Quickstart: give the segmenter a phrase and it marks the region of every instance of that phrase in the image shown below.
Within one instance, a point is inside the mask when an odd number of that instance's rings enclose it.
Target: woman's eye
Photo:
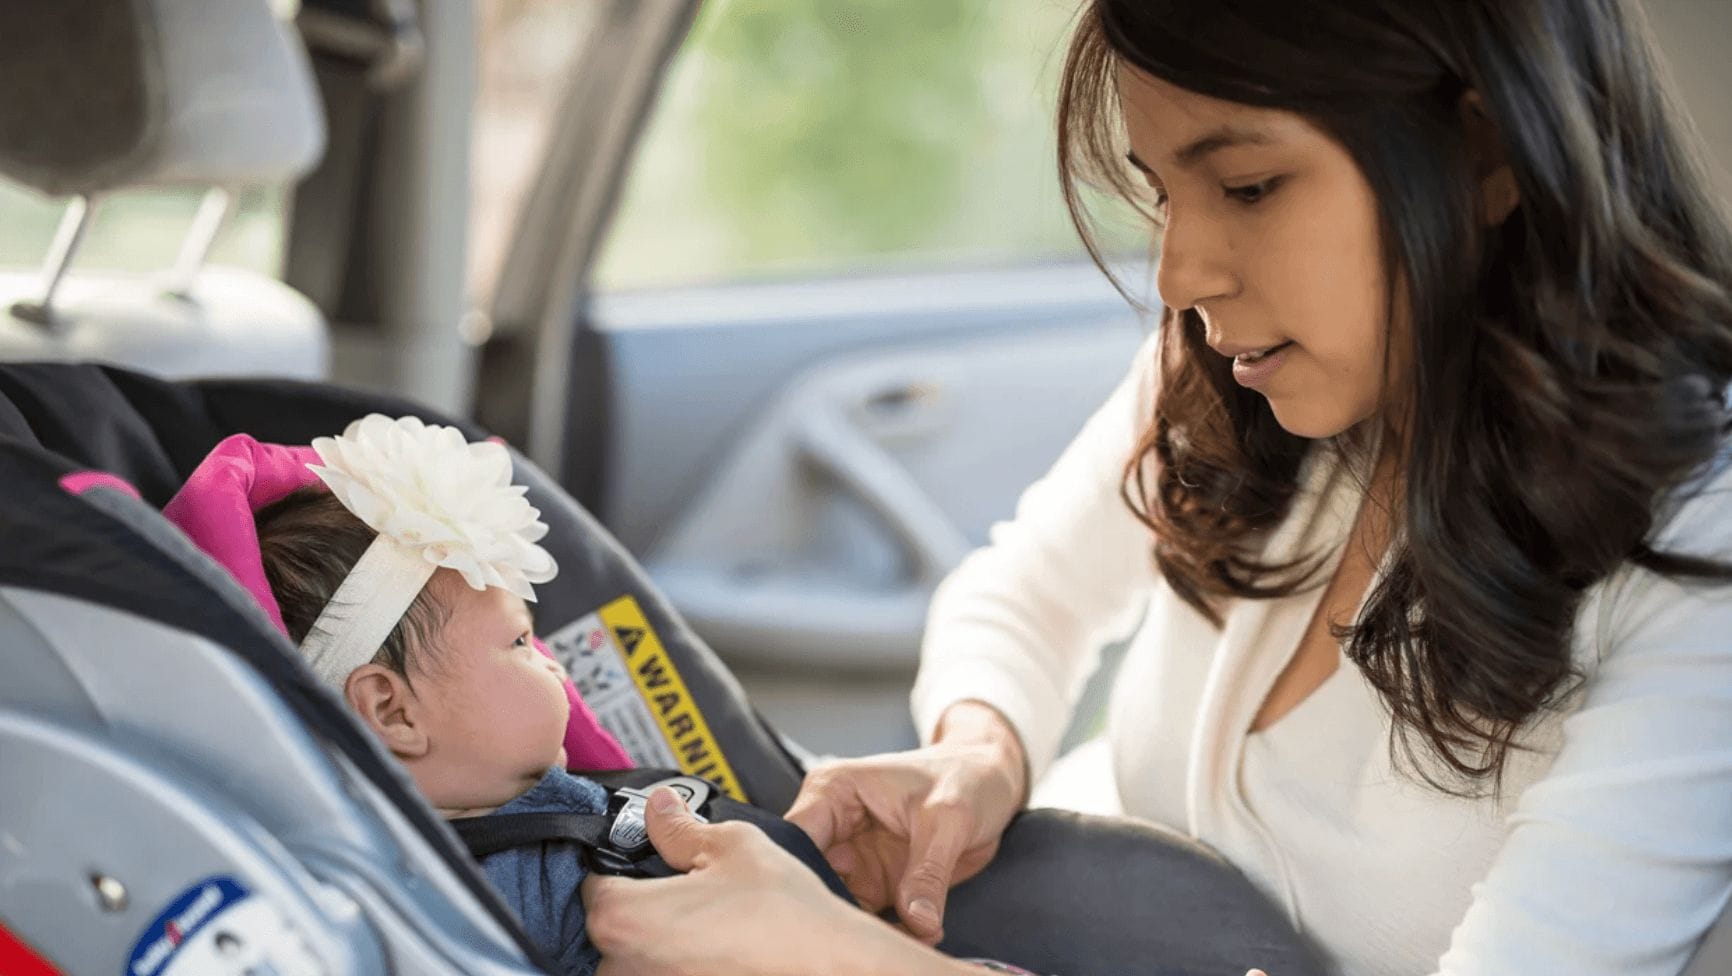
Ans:
[[[1156,228],[1164,227],[1166,221],[1169,199],[1165,190],[1159,187],[1152,186],[1150,190],[1152,200],[1148,216]]]
[[[1224,191],[1228,196],[1247,204],[1256,204],[1269,195],[1279,182],[1279,178],[1271,178],[1259,182],[1243,186],[1233,187],[1224,187]]]

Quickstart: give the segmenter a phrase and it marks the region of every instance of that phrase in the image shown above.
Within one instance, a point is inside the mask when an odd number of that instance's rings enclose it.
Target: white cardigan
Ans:
[[[1099,647],[1142,621],[1116,680],[1107,730],[1123,810],[1183,831],[1219,850],[1280,904],[1346,976],[1510,976],[1675,976],[1732,893],[1732,588],[1680,583],[1628,565],[1591,591],[1578,615],[1573,648],[1589,681],[1565,706],[1532,722],[1522,737],[1530,752],[1511,752],[1502,801],[1451,799],[1396,771],[1388,755],[1388,712],[1349,661],[1290,713],[1262,733],[1247,733],[1255,712],[1297,645],[1321,597],[1321,586],[1275,601],[1237,601],[1219,631],[1179,599],[1154,570],[1149,534],[1119,499],[1120,478],[1137,433],[1153,414],[1155,346],[1150,340],[1131,374],[991,539],[946,580],[934,602],[913,700],[916,723],[928,742],[944,708],[963,699],[981,699],[1001,711],[1021,735],[1037,778],[1048,765]],[[1270,557],[1322,549],[1339,553],[1358,509],[1357,482],[1327,463],[1307,463],[1292,514],[1268,541]],[[1732,559],[1732,475],[1721,473],[1669,520],[1660,540],[1667,548]]]

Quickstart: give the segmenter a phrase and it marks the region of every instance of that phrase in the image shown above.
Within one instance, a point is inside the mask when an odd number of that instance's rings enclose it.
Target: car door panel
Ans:
[[[905,699],[932,590],[970,549],[985,542],[991,524],[1011,515],[1020,492],[1044,471],[1122,376],[1145,333],[1138,318],[1092,265],[859,282],[763,287],[654,304],[630,295],[596,300],[594,325],[607,359],[609,417],[603,516],[702,635],[737,669],[780,726],[819,751],[855,751],[909,744]],[[825,682],[853,687],[846,705],[866,717],[838,735],[836,697]],[[807,301],[803,287],[831,290],[828,302]],[[942,302],[910,302],[920,295],[944,295]]]

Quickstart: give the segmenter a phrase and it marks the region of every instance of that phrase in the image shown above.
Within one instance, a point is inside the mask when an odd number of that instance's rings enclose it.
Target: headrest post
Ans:
[[[72,198],[64,212],[44,264],[40,299],[34,302],[26,300],[15,303],[10,310],[14,317],[51,330],[55,327],[53,299],[70,266],[96,210],[96,197],[82,195]]]
[[[215,238],[225,224],[232,208],[234,195],[227,187],[211,187],[203,197],[164,289],[166,295],[183,300],[190,300],[191,290],[195,278],[206,262]]]

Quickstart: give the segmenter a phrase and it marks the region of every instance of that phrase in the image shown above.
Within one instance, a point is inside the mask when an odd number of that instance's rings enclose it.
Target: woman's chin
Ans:
[[[1317,440],[1332,438],[1352,428],[1362,419],[1340,410],[1338,403],[1331,403],[1321,399],[1303,399],[1284,397],[1269,397],[1268,401],[1277,423],[1289,433],[1302,438]]]

